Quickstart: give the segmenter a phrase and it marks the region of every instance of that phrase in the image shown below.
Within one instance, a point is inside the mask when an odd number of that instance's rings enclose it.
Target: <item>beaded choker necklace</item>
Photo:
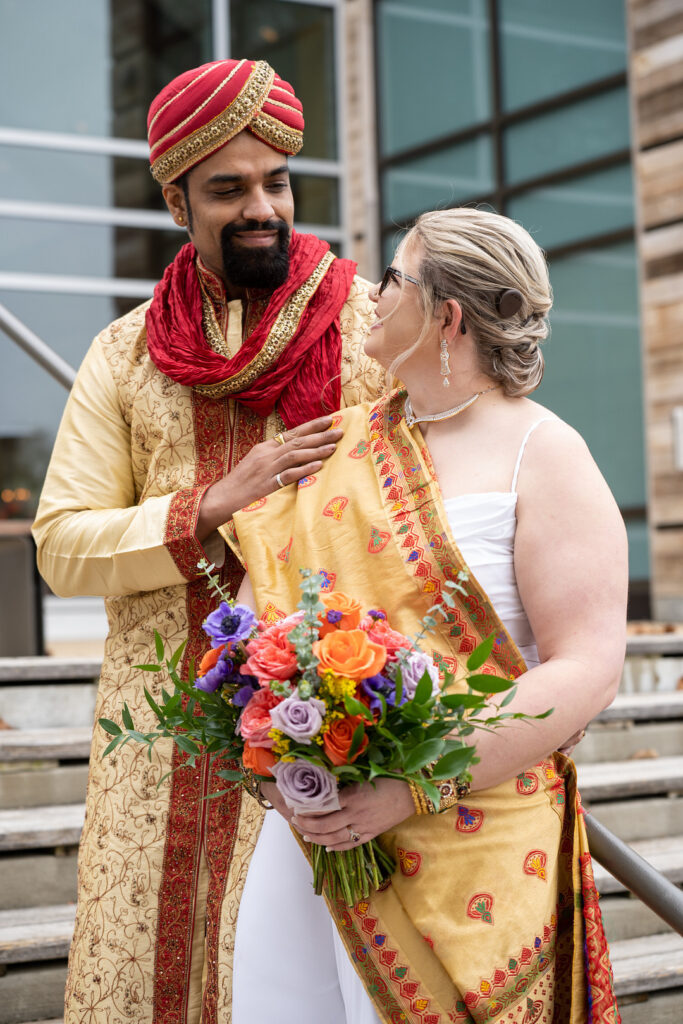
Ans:
[[[480,396],[490,392],[499,388],[502,385],[494,385],[475,394],[454,408],[439,413],[431,414],[427,414],[418,417],[414,414],[409,396],[407,394],[404,405],[404,415],[407,427],[412,428],[415,424],[423,422],[431,422],[449,419],[456,416],[471,406]]]

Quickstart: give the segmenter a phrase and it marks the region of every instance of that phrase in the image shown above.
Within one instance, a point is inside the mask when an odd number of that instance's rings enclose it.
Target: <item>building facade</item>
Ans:
[[[326,237],[337,253],[355,258],[363,275],[376,278],[403,231],[423,209],[470,202],[507,214],[527,227],[548,254],[555,297],[546,375],[537,397],[577,428],[586,439],[622,509],[630,538],[632,615],[683,619],[683,521],[675,426],[683,400],[678,337],[683,311],[672,296],[683,295],[680,91],[683,87],[683,0],[578,0],[569,6],[532,0],[178,0],[0,0],[3,28],[0,44],[0,221],[0,301],[75,366],[95,333],[116,316],[145,299],[184,238],[167,215],[146,163],[145,120],[148,103],[164,83],[185,68],[232,54],[267,59],[293,84],[306,109],[306,147],[291,163],[298,227]],[[0,515],[30,513],[65,398],[64,391],[6,339],[0,420]]]

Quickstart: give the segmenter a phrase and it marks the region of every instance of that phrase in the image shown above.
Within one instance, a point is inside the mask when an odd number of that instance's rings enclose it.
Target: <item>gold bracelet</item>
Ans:
[[[435,809],[433,803],[427,796],[421,786],[412,780],[408,782],[415,809],[415,813],[421,815],[435,813]]]
[[[439,813],[448,810],[457,804],[466,797],[470,790],[471,782],[462,780],[458,777],[453,777],[455,778],[435,783],[440,793],[440,798]]]

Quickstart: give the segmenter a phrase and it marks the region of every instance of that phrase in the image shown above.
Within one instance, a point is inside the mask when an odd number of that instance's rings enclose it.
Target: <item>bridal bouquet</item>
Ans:
[[[168,671],[174,692],[163,689],[160,704],[145,688],[145,696],[159,721],[154,732],[137,731],[127,705],[122,708],[123,727],[109,719],[99,719],[100,726],[113,737],[104,754],[132,740],[147,744],[149,757],[156,740],[170,736],[192,763],[202,754],[237,761],[237,767],[216,772],[230,784],[242,784],[255,796],[262,781],[274,781],[288,807],[298,813],[325,813],[339,808],[339,788],[388,776],[414,784],[438,810],[441,795],[437,783],[442,780],[469,780],[468,768],[477,761],[474,746],[465,742],[475,728],[494,729],[508,719],[529,717],[501,710],[514,696],[514,682],[478,671],[489,657],[495,637],[491,636],[468,657],[466,687],[453,692],[454,675],[446,671],[442,678],[433,659],[419,645],[436,626],[436,615],[454,605],[453,589],[463,591],[464,573],[427,615],[417,636],[410,638],[392,629],[382,610],[363,610],[359,602],[340,592],[321,593],[322,578],[302,569],[302,598],[295,613],[273,624],[260,623],[250,608],[232,601],[212,574],[214,567],[200,562],[219,603],[203,624],[213,646],[185,681],[178,675],[182,647],[164,662],[164,640],[155,633],[158,663],[137,667],[148,672]],[[311,850],[315,889],[353,905],[392,874],[396,866],[375,839],[348,851],[329,851],[313,843]],[[508,691],[497,710],[487,706],[487,695]]]

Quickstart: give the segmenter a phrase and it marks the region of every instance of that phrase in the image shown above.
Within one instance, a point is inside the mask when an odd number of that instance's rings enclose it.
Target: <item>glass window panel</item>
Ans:
[[[451,0],[428,0],[418,5],[408,1],[382,0],[377,13],[379,108],[378,120],[381,152],[389,155],[458,130],[490,117],[489,29],[486,3],[482,0],[468,0],[455,11]]]
[[[0,146],[0,196],[4,199],[97,206],[115,206],[140,209],[166,209],[161,190],[152,177],[147,160],[29,147],[6,146]]]
[[[628,148],[630,139],[628,99],[627,89],[622,88],[511,126],[504,133],[506,182],[513,183],[547,174],[562,168],[607,155],[618,150]]]
[[[295,205],[296,222],[326,225],[337,225],[340,219],[339,202],[339,184],[337,178],[292,174],[291,182]]]
[[[178,74],[212,60],[211,31],[211,0],[137,0],[128,0],[123,11],[120,5],[111,4],[114,15],[111,28],[111,91],[112,97],[111,134],[116,137],[146,138],[146,121],[149,105],[160,90]]]
[[[16,345],[6,339],[3,343],[3,372],[0,376],[0,436],[11,437],[38,434],[42,439],[37,476],[42,479],[57,428],[67,397],[67,390]],[[4,291],[0,293],[0,301],[60,355],[75,368],[79,366],[93,338],[119,314],[115,301],[106,297]]]
[[[630,521],[626,523],[629,553],[629,575],[632,580],[649,580],[650,572],[649,543],[649,534],[647,522],[643,519]]]
[[[161,276],[165,267],[174,257],[186,238],[185,232],[169,231],[153,231],[136,228],[123,228],[100,225],[3,218],[0,222],[0,270],[30,273],[40,273],[103,277],[136,277],[154,279]]]
[[[535,396],[578,430],[584,438],[620,505],[626,507],[646,505],[640,344],[639,337],[637,261],[634,243],[624,243],[551,260],[550,271],[554,294],[554,307],[551,313],[552,334],[545,346],[546,374]]]
[[[305,143],[301,154],[313,158],[337,158],[336,121],[334,14],[330,8],[304,3],[284,3],[279,0],[230,0],[231,48],[233,55],[266,60],[284,80],[291,84],[303,105],[305,121]]]
[[[507,111],[537,102],[626,69],[627,55],[624,0],[575,0],[571,3],[550,3],[546,0],[499,0],[503,103]]]
[[[385,220],[403,220],[425,210],[455,203],[490,191],[494,186],[491,140],[489,136],[482,136],[469,142],[389,168],[383,175],[383,216]]]
[[[101,136],[145,138],[147,109],[153,97],[171,78],[183,71],[211,59],[211,0],[139,0],[116,6],[108,0],[61,0],[38,5],[24,0],[3,0],[0,40],[0,124],[13,127]]]
[[[529,230],[539,244],[547,249],[630,226],[634,219],[632,173],[631,164],[568,180],[564,183],[532,190],[509,200],[506,205],[506,214],[520,222]]]

